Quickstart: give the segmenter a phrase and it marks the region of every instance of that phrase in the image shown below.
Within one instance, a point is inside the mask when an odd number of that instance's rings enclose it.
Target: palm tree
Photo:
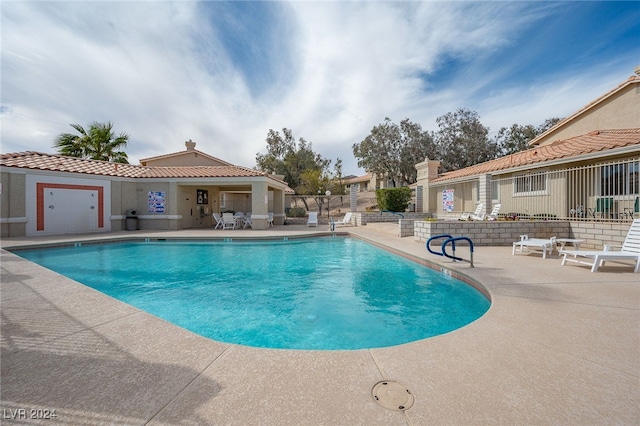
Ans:
[[[68,133],[61,134],[56,138],[54,146],[61,155],[98,160],[128,164],[128,158],[126,153],[118,150],[127,145],[129,135],[123,132],[118,136],[114,135],[112,130],[113,126],[112,122],[103,123],[93,122],[87,132],[80,124],[70,124],[74,129],[80,133],[80,135],[76,135]]]

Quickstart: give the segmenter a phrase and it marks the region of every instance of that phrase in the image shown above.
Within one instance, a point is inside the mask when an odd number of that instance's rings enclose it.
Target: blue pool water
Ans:
[[[359,240],[343,237],[320,238],[262,242],[180,241],[162,241],[86,244],[80,246],[18,251],[19,255],[138,308],[206,337],[225,342],[260,347],[296,349],[355,349],[391,346],[449,332],[474,321],[489,309],[489,300],[479,292],[465,283]]]

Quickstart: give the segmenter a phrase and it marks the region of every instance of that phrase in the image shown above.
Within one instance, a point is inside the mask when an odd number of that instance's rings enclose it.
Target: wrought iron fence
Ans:
[[[507,219],[564,219],[594,221],[629,221],[636,217],[640,217],[640,158],[628,160],[602,163],[565,169],[531,172],[513,173],[508,177],[493,179],[491,187],[492,202],[501,204],[499,217]]]
[[[429,187],[429,208],[440,216],[451,218],[464,212],[473,212],[480,199],[490,200],[494,207],[500,203],[498,219],[515,220],[534,220],[629,221],[640,217],[640,156],[629,159],[599,163],[568,168],[547,168],[496,175],[482,185],[479,179],[453,182],[440,182]],[[490,193],[481,195],[481,189]],[[491,211],[491,207],[487,206],[487,211]]]

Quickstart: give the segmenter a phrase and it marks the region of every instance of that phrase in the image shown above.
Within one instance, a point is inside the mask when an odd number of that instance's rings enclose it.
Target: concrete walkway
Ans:
[[[561,266],[556,254],[544,260],[537,254],[511,256],[511,247],[478,247],[475,254],[475,269],[430,254],[412,238],[398,238],[395,224],[371,224],[344,230],[400,252],[432,261],[484,284],[492,299],[492,307],[483,317],[468,326],[445,335],[389,348],[349,351],[297,351],[262,349],[222,343],[203,338],[2,250],[1,255],[1,384],[2,424],[108,424],[372,425],[636,425],[640,418],[640,274],[633,274],[630,266],[609,265],[592,274],[587,266]],[[303,226],[283,226],[264,231],[222,231],[204,230],[114,233],[107,235],[74,236],[72,240],[154,236],[264,237],[324,232]],[[384,408],[372,398],[372,388],[382,380],[397,382],[410,391],[415,403],[403,412]],[[69,237],[3,239],[2,248],[64,241]],[[30,420],[54,412],[53,420]]]

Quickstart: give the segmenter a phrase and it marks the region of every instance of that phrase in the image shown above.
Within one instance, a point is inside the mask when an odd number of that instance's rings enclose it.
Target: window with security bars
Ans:
[[[492,180],[491,185],[491,194],[492,202],[496,203],[500,202],[500,188],[499,181],[497,180]]]
[[[605,196],[619,196],[640,194],[640,162],[630,162],[628,163],[611,164],[602,166],[600,172],[601,177],[600,182],[600,195]]]
[[[546,173],[540,173],[536,174],[529,174],[516,176],[514,179],[514,195],[537,195],[546,193],[547,189],[547,180]]]

